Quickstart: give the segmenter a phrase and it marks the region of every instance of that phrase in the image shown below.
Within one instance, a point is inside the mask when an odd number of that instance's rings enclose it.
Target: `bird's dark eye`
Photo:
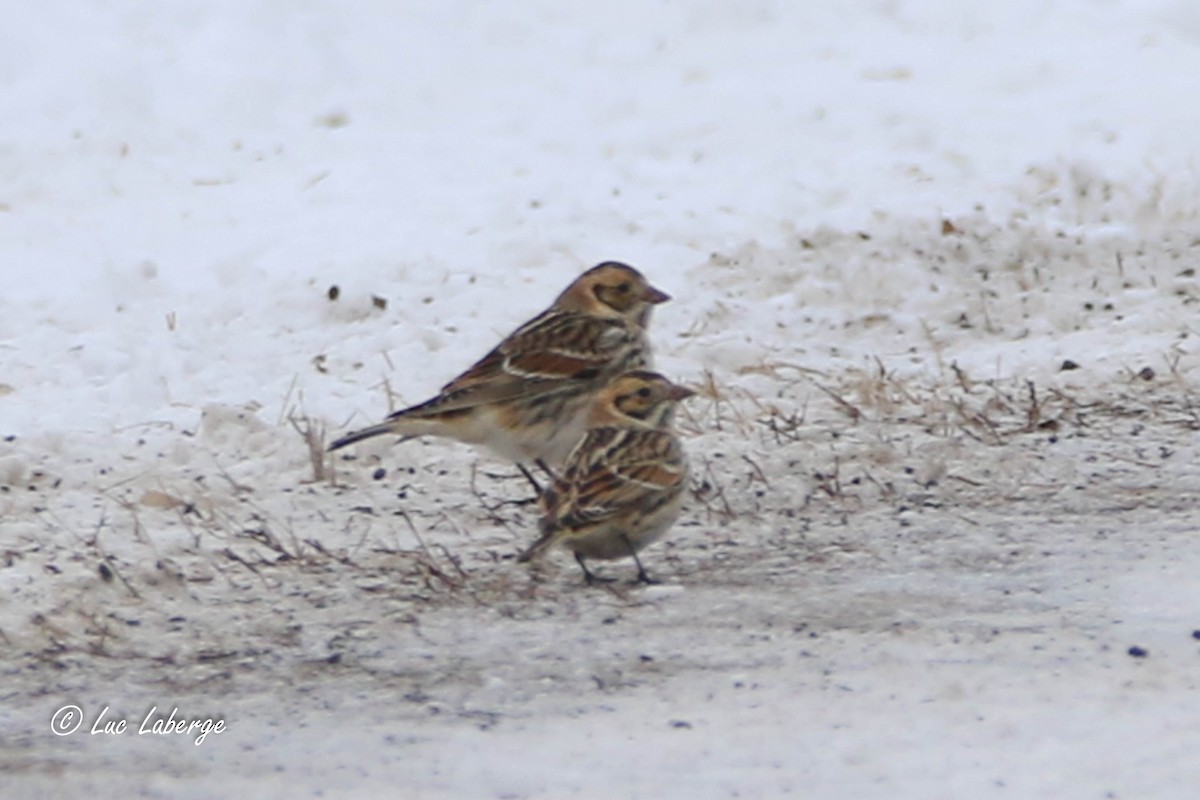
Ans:
[[[651,395],[651,390],[647,387],[642,387],[637,391],[637,395],[642,398],[649,398]]]
[[[618,292],[625,294],[629,292],[632,288],[632,285],[628,282],[623,282],[616,287]]]

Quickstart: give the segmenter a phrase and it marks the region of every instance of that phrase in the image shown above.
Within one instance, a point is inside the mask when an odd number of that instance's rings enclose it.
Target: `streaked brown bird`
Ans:
[[[465,372],[444,386],[438,396],[389,415],[384,422],[345,435],[329,445],[331,452],[374,436],[393,434],[406,438],[431,435],[483,446],[521,465],[535,463],[552,475],[551,467],[560,465],[584,434],[588,410],[596,393],[614,377],[626,371],[651,365],[651,353],[645,330],[654,306],[671,299],[631,266],[610,260],[588,270],[567,287],[548,309],[521,326]]]
[[[585,560],[632,557],[638,567],[637,581],[651,583],[637,553],[664,535],[679,517],[689,472],[685,455],[672,423],[678,404],[695,393],[653,372],[638,369],[620,376],[598,394],[589,413],[587,433],[567,458],[560,476],[541,494],[540,538],[517,558],[522,562],[530,561],[556,544],[572,550],[588,584],[612,579],[599,578],[589,570]]]

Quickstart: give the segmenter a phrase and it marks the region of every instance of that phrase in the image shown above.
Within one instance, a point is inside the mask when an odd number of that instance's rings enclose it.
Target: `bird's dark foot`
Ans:
[[[662,581],[651,577],[646,573],[644,569],[639,568],[639,570],[633,585],[641,584],[648,585],[658,585],[662,583]]]
[[[661,583],[661,581],[651,578],[645,570],[639,558],[635,547],[627,535],[622,534],[622,538],[629,549],[630,554],[636,564],[638,571],[635,584],[655,585]]]
[[[610,577],[598,576],[593,573],[588,569],[582,556],[576,554],[576,559],[584,574],[586,585],[591,586],[598,584],[607,584],[614,583],[615,579]]]

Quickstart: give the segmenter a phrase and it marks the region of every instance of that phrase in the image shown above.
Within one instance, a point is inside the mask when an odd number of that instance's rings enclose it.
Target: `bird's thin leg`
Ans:
[[[574,557],[583,571],[585,577],[585,581],[588,586],[592,586],[598,583],[610,583],[615,581],[615,578],[597,576],[588,569],[582,556],[577,552]]]
[[[542,487],[530,471],[521,463],[517,463],[517,467],[522,474],[529,482],[532,486],[535,492],[535,495],[540,496],[542,492]]]
[[[542,458],[537,458],[534,462],[535,465],[544,472],[551,482],[557,481],[559,476]]]
[[[637,554],[637,552],[631,540],[626,534],[622,533],[621,537],[629,549],[630,554],[635,562],[638,569],[637,582],[649,585],[659,584],[661,581],[651,578],[646,572]]]

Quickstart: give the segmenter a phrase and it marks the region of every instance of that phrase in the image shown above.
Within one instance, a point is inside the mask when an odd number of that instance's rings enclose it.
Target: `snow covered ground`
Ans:
[[[0,760],[7,797],[452,797],[1191,798],[1200,782],[1199,429],[1200,174],[1200,7],[1189,1],[521,3],[423,2],[82,3],[61,0],[5,8],[0,33]],[[662,586],[588,589],[562,554],[532,571],[513,561],[536,525],[512,466],[449,442],[370,442],[316,470],[307,445],[427,396],[554,297],[581,269],[611,257],[633,263],[676,298],[656,313],[653,332],[661,370],[701,390],[682,422],[695,473],[691,500],[671,539],[645,553]],[[224,721],[206,736],[138,734],[177,708],[176,719]]]

